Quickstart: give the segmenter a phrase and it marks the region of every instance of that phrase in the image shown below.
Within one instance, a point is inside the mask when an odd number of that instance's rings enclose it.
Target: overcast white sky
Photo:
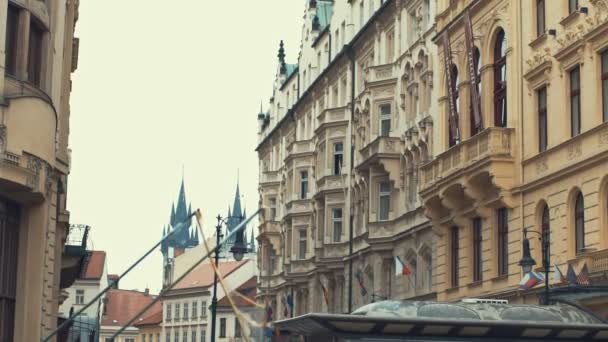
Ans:
[[[295,64],[300,42],[301,24],[305,0],[223,1],[188,0],[173,2],[154,0],[104,0],[100,1],[81,1],[77,35],[80,39],[79,66],[73,77],[70,146],[72,150],[72,165],[68,191],[68,207],[71,213],[71,222],[91,225],[92,248],[107,251],[109,273],[121,273],[161,237],[162,226],[168,223],[172,201],[176,201],[184,165],[187,197],[194,208],[201,208],[206,220],[204,229],[209,236],[218,213],[225,215],[228,205],[232,204],[239,168],[241,189],[248,212],[254,212],[258,202],[257,184],[258,174],[257,156],[254,151],[257,141],[257,114],[261,101],[268,102],[276,66],[279,40],[284,38],[288,62]],[[143,290],[146,286],[156,293],[160,290],[162,272],[162,254],[158,250],[121,282],[121,288]]]

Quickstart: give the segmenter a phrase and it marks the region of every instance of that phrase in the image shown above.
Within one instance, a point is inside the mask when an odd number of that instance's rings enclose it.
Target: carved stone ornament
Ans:
[[[535,54],[530,58],[526,60],[526,64],[527,64],[529,68],[527,73],[529,73],[543,64],[543,63],[552,61],[551,53],[551,49],[549,47],[545,47],[542,51]]]
[[[536,171],[537,175],[539,175],[545,173],[548,169],[548,164],[547,159],[545,156],[544,158],[540,158],[536,163]]]
[[[599,144],[600,146],[608,144],[608,126],[600,131],[598,136],[599,138]]]
[[[556,39],[557,42],[560,49],[561,50],[571,46],[573,44],[578,41],[582,38],[584,28],[582,25],[578,25],[576,29],[577,30],[569,30]]]
[[[567,148],[567,158],[568,160],[572,160],[581,156],[582,154],[582,145],[579,141],[578,143],[572,144]]]

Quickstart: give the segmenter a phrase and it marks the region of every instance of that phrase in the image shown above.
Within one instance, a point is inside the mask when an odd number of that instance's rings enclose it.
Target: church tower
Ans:
[[[227,236],[242,222],[247,219],[246,209],[242,207],[240,197],[241,197],[239,184],[238,180],[232,208],[229,205],[226,222],[226,231],[225,236]],[[230,250],[234,244],[236,239],[236,235],[233,235],[222,245],[221,252],[223,256],[231,257]],[[253,228],[251,228],[251,240],[247,241],[247,229],[246,227],[243,235],[249,253],[256,253],[255,242],[253,235]]]
[[[163,257],[163,288],[169,285],[173,280],[173,260],[180,255],[184,253],[187,249],[195,247],[199,244],[198,232],[195,225],[191,217],[192,212],[191,205],[187,203],[185,192],[185,188],[184,179],[182,178],[181,186],[179,192],[176,207],[174,202],[171,209],[169,224],[163,227],[162,237],[164,237],[171,233],[183,223],[185,227],[161,243],[161,250]]]

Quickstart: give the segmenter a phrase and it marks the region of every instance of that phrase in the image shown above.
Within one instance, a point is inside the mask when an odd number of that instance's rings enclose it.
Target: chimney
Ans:
[[[149,296],[149,288],[145,288],[144,294],[145,296]]]

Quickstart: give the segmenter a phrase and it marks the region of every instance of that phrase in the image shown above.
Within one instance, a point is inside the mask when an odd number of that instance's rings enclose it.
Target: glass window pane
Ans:
[[[381,183],[380,184],[380,192],[386,193],[384,192],[390,192],[390,184],[387,182],[383,182]]]
[[[603,120],[604,122],[608,122],[608,79],[604,79],[602,83],[603,101]]]
[[[388,220],[389,218],[390,200],[390,196],[389,196],[384,195],[380,197],[380,202],[379,219],[382,220]]]

